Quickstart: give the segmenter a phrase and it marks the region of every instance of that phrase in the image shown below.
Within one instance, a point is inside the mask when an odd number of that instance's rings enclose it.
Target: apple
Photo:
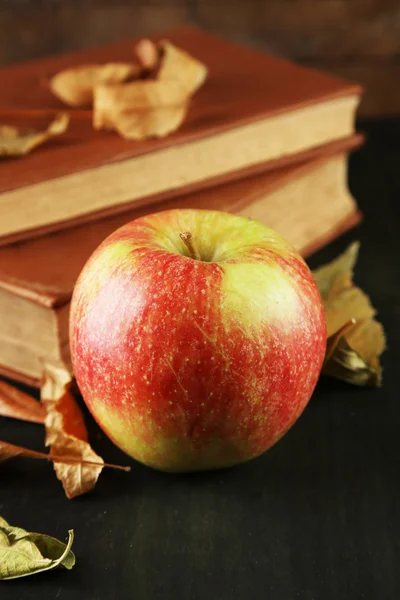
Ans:
[[[101,244],[84,267],[73,293],[70,324],[71,353],[76,379],[87,406],[106,434],[125,452],[144,464],[164,471],[181,472],[231,466],[258,456],[277,442],[299,417],[310,398],[318,379],[326,348],[326,327],[322,302],[313,276],[302,258],[279,234],[255,221],[217,211],[183,209],[165,211],[139,218],[118,229]]]

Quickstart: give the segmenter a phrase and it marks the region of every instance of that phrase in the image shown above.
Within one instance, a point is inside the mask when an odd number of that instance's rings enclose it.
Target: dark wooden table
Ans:
[[[363,224],[311,259],[312,267],[335,256],[350,241],[359,238],[363,245],[355,279],[371,296],[387,331],[389,348],[384,357],[384,386],[378,390],[361,390],[337,383],[321,383],[301,419],[279,444],[262,457],[246,465],[226,471],[188,476],[169,476],[132,463],[132,473],[104,472],[94,493],[69,502],[47,464],[20,460],[0,465],[0,514],[13,524],[64,538],[69,528],[75,528],[77,565],[72,572],[59,571],[0,584],[1,600],[59,599],[90,600],[341,600],[398,600],[400,596],[400,401],[399,397],[400,357],[400,242],[399,219],[400,185],[400,122],[388,122],[366,126],[369,139],[367,146],[351,158],[350,184],[365,215]],[[0,418],[0,438],[41,449],[43,433],[39,427]],[[125,464],[129,461],[98,430],[90,420],[93,444],[107,460]]]

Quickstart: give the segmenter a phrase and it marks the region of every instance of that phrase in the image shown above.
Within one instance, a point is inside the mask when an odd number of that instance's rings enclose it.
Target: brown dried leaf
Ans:
[[[27,154],[33,149],[53,137],[64,133],[68,127],[70,119],[66,113],[59,113],[45,131],[27,130],[12,126],[6,125],[0,126],[0,157],[20,156]]]
[[[37,401],[35,399],[14,387],[0,380],[0,416],[13,418],[31,422],[43,424],[44,423],[45,413],[43,406]]]
[[[136,44],[135,49],[135,54],[139,63],[145,71],[153,71],[158,65],[160,57],[160,53],[158,48],[156,44],[152,41],[148,39],[142,39]]]
[[[53,461],[55,471],[63,486],[68,499],[75,497],[93,489],[103,468],[108,467],[127,471],[131,468],[107,464],[91,448],[87,440],[87,433],[82,414],[71,392],[71,379],[67,371],[54,367],[46,367],[41,391],[42,401],[41,408],[45,410],[46,445],[50,447],[50,454],[35,451],[22,447],[0,441],[0,462],[19,457]]]
[[[207,67],[202,63],[183,50],[177,47],[167,40],[162,40],[159,45],[162,52],[162,59],[158,75],[158,80],[173,83],[177,83],[181,86],[185,96],[190,96],[205,82],[208,72]]]
[[[130,63],[107,63],[103,65],[86,65],[66,69],[56,74],[50,81],[50,88],[52,93],[68,105],[75,107],[90,105],[93,99],[93,91],[96,85],[105,84],[114,84],[121,83],[129,79],[139,77],[142,71],[141,65]]]
[[[353,243],[345,252],[335,260],[313,272],[322,297],[325,309],[328,335],[327,354],[322,374],[338,378],[357,385],[379,386],[381,382],[381,369],[379,358],[385,347],[385,334],[382,326],[375,318],[376,312],[369,299],[363,291],[353,284],[353,271],[358,255],[359,243]]]
[[[186,116],[188,105],[180,84],[169,83],[159,81],[147,80],[116,86],[99,86],[95,89],[94,98],[94,128],[99,129],[114,129],[126,139],[135,140],[145,139],[149,137],[164,137],[179,127]]]
[[[94,452],[88,442],[87,431],[82,414],[70,390],[71,382],[69,374],[63,370],[55,367],[45,367],[41,390],[41,399],[46,411],[45,425],[46,431],[45,445],[50,447],[50,454],[54,456],[66,456],[77,459],[78,464],[69,464],[58,461],[54,463],[54,468],[68,498],[73,498],[89,491],[94,488],[104,465],[103,459]],[[92,463],[88,466],[84,464],[86,462]]]

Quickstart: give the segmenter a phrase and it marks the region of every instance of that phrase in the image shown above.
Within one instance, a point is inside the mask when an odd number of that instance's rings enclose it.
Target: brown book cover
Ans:
[[[264,202],[261,219],[267,226],[271,212],[275,214],[273,226],[279,231],[279,220],[285,221],[285,215],[276,211],[272,194],[277,189],[281,195],[287,195],[287,184],[291,182],[298,187],[293,192],[298,197],[296,205],[292,207],[288,229],[284,233],[290,241],[290,227],[296,227],[296,223],[308,223],[311,219],[314,224],[316,219],[323,222],[327,204],[333,204],[335,199],[332,195],[331,201],[323,195],[323,178],[320,189],[315,193],[317,206],[311,206],[310,200],[300,194],[299,183],[305,175],[316,173],[331,161],[340,162],[340,169],[331,176],[327,185],[337,185],[340,194],[350,198],[347,188],[346,173],[347,164],[346,151],[352,146],[348,144],[340,153],[328,154],[318,160],[305,162],[295,166],[287,167],[188,194],[153,205],[143,207],[86,224],[81,224],[71,228],[23,242],[0,248],[0,287],[50,308],[61,306],[69,301],[78,274],[91,253],[109,234],[125,223],[142,215],[172,208],[194,208],[215,209],[245,215],[245,209],[260,201]],[[321,236],[321,231],[309,226],[308,237],[299,249],[304,256],[315,250],[358,220],[358,210],[354,202],[347,207],[347,213],[336,216],[337,222],[331,225],[331,233]],[[352,145],[358,143],[358,138],[354,138]]]
[[[209,76],[205,84],[193,97],[188,115],[181,128],[166,138],[132,142],[124,140],[114,133],[93,131],[91,123],[74,119],[66,135],[41,147],[22,159],[2,161],[0,165],[0,198],[7,194],[8,207],[16,206],[15,201],[29,195],[32,207],[46,196],[53,202],[67,203],[69,196],[80,195],[80,185],[90,190],[96,182],[96,177],[89,181],[76,179],[77,174],[102,173],[111,187],[113,172],[110,166],[144,158],[148,162],[152,156],[160,156],[160,165],[166,164],[167,156],[161,151],[172,149],[168,157],[175,169],[167,169],[168,173],[177,170],[180,162],[194,143],[212,138],[229,152],[236,152],[236,157],[219,172],[206,172],[204,178],[194,171],[200,168],[201,161],[192,160],[190,178],[189,167],[170,184],[151,189],[151,182],[163,178],[152,175],[139,182],[139,167],[136,173],[132,162],[132,177],[122,198],[112,197],[114,192],[104,199],[102,208],[84,208],[90,192],[80,206],[60,217],[58,223],[46,224],[44,215],[31,228],[38,231],[47,226],[58,229],[61,221],[75,222],[83,218],[79,211],[87,212],[86,219],[98,212],[115,212],[129,207],[129,185],[141,188],[135,191],[135,205],[158,201],[167,197],[227,180],[317,157],[321,150],[318,140],[320,126],[316,127],[315,136],[307,142],[310,128],[305,126],[296,148],[288,152],[285,146],[283,129],[276,127],[275,136],[268,141],[272,149],[271,159],[266,161],[256,153],[261,140],[252,139],[256,132],[245,128],[285,114],[350,98],[351,104],[339,110],[343,122],[341,127],[329,126],[329,120],[318,114],[323,126],[328,128],[321,139],[322,145],[336,144],[341,137],[351,136],[354,127],[353,116],[362,89],[357,85],[230,42],[192,27],[186,27],[157,37],[166,37],[204,62],[209,69]],[[48,89],[48,79],[61,69],[75,65],[132,59],[134,40],[76,53],[53,57],[0,69],[0,107],[59,110],[65,107]],[[224,143],[226,131],[244,131],[247,146],[237,137],[237,143]],[[200,145],[195,156],[206,157],[209,153]],[[17,239],[19,232],[10,230],[7,240]],[[307,118],[318,123],[317,111]],[[24,193],[19,196],[12,195],[20,190]],[[219,152],[222,161],[224,152]]]

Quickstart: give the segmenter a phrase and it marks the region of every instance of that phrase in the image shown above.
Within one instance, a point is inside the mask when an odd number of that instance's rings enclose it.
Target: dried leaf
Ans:
[[[96,129],[110,129],[115,130],[126,139],[135,140],[140,140],[152,137],[163,137],[179,128],[186,116],[190,97],[203,83],[207,75],[206,67],[187,53],[165,40],[160,43],[163,56],[156,79],[139,80],[131,83],[116,85],[99,85],[94,89],[93,118],[93,124]],[[156,58],[148,58],[148,65]]]
[[[158,75],[158,80],[173,83],[179,83],[186,97],[192,95],[205,82],[208,72],[207,67],[202,63],[183,50],[177,47],[167,40],[163,40],[159,43],[163,55]]]
[[[70,570],[75,564],[75,557],[71,549],[74,537],[73,530],[69,530],[67,544],[44,534],[30,533],[20,528],[10,526],[5,520],[0,517],[0,580],[14,579],[50,570],[60,566]]]
[[[103,65],[86,65],[66,69],[56,74],[50,81],[50,88],[52,93],[68,105],[76,107],[90,105],[93,99],[93,91],[96,85],[103,84],[116,84],[140,76],[142,69],[141,65],[130,63],[107,63]]]
[[[54,462],[54,468],[68,498],[73,498],[92,490],[95,486],[104,465],[103,459],[94,452],[88,442],[87,432],[83,416],[70,390],[71,384],[70,375],[63,370],[52,366],[45,369],[41,390],[41,399],[46,411],[45,423],[46,433],[45,446],[50,446],[52,455],[73,457],[79,461],[78,465],[59,462]],[[84,462],[92,463],[89,467]]]
[[[0,416],[13,418],[31,422],[43,424],[44,422],[45,412],[43,406],[37,401],[35,399],[14,387],[0,380]]]
[[[60,113],[52,122],[45,131],[28,130],[6,125],[0,126],[0,157],[19,156],[27,154],[33,149],[53,137],[64,133],[68,127],[70,119],[66,113]]]
[[[328,335],[327,354],[322,374],[338,378],[353,384],[363,386],[378,386],[381,382],[381,369],[379,357],[385,348],[385,335],[382,325],[374,319],[376,312],[369,299],[362,290],[353,284],[353,271],[358,255],[359,243],[354,243],[337,259],[313,272],[322,297],[325,309]]]
[[[46,367],[41,391],[42,401],[40,408],[44,411],[44,422],[46,430],[46,445],[50,447],[50,454],[43,453],[0,441],[0,463],[10,459],[19,457],[52,461],[58,478],[62,483],[65,492],[68,498],[75,497],[93,489],[104,466],[126,471],[130,471],[129,467],[107,464],[92,449],[87,440],[87,432],[82,414],[71,392],[71,379],[67,371],[54,367]]]
[[[158,65],[160,57],[160,53],[158,48],[155,43],[148,39],[142,39],[136,44],[135,49],[135,54],[139,63],[145,71],[153,71]]]
[[[99,86],[95,89],[94,98],[94,128],[99,129],[114,129],[126,139],[135,140],[145,139],[149,137],[163,137],[175,130],[181,125],[187,113],[188,104],[183,94],[180,84],[172,84],[158,81],[146,80],[118,86]]]
[[[330,359],[327,360],[322,372],[324,375],[334,377],[355,385],[362,386],[379,386],[381,382],[381,370],[379,366],[379,362],[368,364],[355,349],[351,347],[345,335],[340,335],[338,339],[333,339],[337,336],[332,336],[328,340],[328,346],[335,342],[335,349]]]
[[[51,461],[55,463],[63,463],[74,466],[89,467],[98,467],[98,462],[92,462],[80,459],[74,456],[62,455],[55,455],[51,453],[45,453],[14,445],[0,440],[0,463],[15,458],[27,458]],[[102,466],[128,472],[130,471],[130,467],[127,467],[105,463]]]

